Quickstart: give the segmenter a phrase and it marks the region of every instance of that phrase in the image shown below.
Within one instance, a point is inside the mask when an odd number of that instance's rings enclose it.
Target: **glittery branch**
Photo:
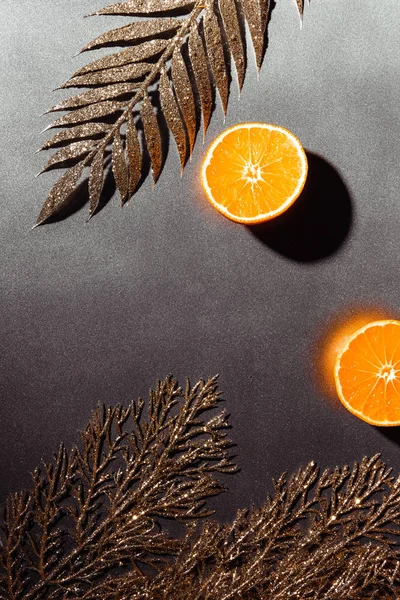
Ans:
[[[0,537],[0,599],[5,600],[174,600],[349,600],[387,600],[399,597],[400,478],[395,479],[378,454],[353,465],[321,472],[313,462],[289,477],[283,475],[273,483],[273,490],[262,507],[239,511],[233,523],[221,524],[211,520],[206,498],[224,491],[214,473],[231,473],[236,470],[230,458],[231,443],[226,436],[227,421],[224,413],[215,413],[220,397],[214,378],[182,390],[170,376],[158,384],[146,403],[140,399],[126,408],[119,406],[98,409],[81,435],[81,443],[68,452],[62,444],[53,461],[34,471],[32,491],[11,495],[6,501]],[[162,527],[165,517],[180,524],[174,536]]]
[[[239,512],[233,523],[225,525],[209,522],[187,538],[177,557],[156,577],[142,581],[120,577],[115,583],[119,591],[118,597],[108,584],[99,586],[84,597],[88,600],[102,598],[106,600],[150,598],[160,600],[190,598],[194,600],[292,600],[296,599],[325,600],[364,600],[398,598],[399,589],[398,566],[398,549],[393,536],[399,533],[400,514],[399,501],[399,482],[392,478],[389,471],[376,455],[371,459],[364,459],[361,464],[325,472],[321,476],[313,462],[288,480],[283,475],[275,484],[275,491],[267,500],[263,508]]]
[[[229,455],[230,442],[226,436],[227,420],[223,412],[204,418],[206,412],[215,408],[220,396],[214,379],[181,389],[172,378],[167,378],[151,392],[147,406],[142,399],[126,408],[120,406],[97,409],[81,437],[81,445],[68,452],[62,445],[53,462],[33,473],[33,492],[11,496],[7,501],[4,518],[4,532],[0,546],[0,598],[35,600],[47,598],[81,597],[90,591],[93,582],[107,581],[121,571],[138,576],[145,565],[152,572],[157,572],[167,556],[176,555],[183,543],[161,531],[159,518],[175,519],[181,523],[200,519],[212,514],[206,505],[206,498],[221,493],[224,489],[213,473],[229,473],[237,470]]]
[[[85,87],[90,89],[61,102],[48,112],[68,111],[47,128],[61,127],[65,128],[42,146],[41,151],[59,147],[42,171],[69,165],[69,169],[54,186],[41,210],[37,224],[41,224],[64,207],[83,174],[85,167],[89,167],[89,215],[93,215],[99,207],[108,155],[111,154],[112,171],[123,204],[134,194],[142,175],[143,153],[147,151],[154,182],[158,180],[165,161],[163,150],[161,120],[172,134],[176,142],[182,168],[192,153],[199,126],[199,114],[203,119],[203,132],[207,130],[213,108],[214,90],[218,91],[223,109],[227,109],[231,75],[230,54],[235,64],[239,88],[243,85],[246,68],[246,56],[244,34],[247,20],[258,66],[262,63],[270,4],[268,0],[129,0],[100,9],[96,14],[141,17],[122,27],[107,31],[85,46],[82,52],[114,45],[128,46],[117,52],[99,59],[79,69],[61,88]]]

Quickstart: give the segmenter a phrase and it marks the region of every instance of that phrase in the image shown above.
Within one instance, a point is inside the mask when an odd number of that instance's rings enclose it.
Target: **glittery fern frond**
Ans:
[[[175,140],[182,169],[193,150],[201,119],[206,132],[212,114],[216,90],[226,113],[229,95],[232,58],[235,65],[239,88],[243,85],[246,68],[245,24],[248,23],[258,69],[262,62],[271,0],[128,0],[97,11],[96,15],[120,15],[133,18],[129,24],[103,33],[84,47],[82,52],[118,45],[124,49],[99,59],[78,70],[61,88],[83,87],[88,89],[54,106],[50,112],[67,111],[48,128],[64,128],[42,146],[41,150],[58,149],[48,161],[42,172],[68,165],[68,169],[52,189],[40,213],[37,224],[41,224],[63,207],[88,166],[89,215],[93,215],[100,206],[106,166],[109,162],[123,204],[132,196],[147,172],[145,164],[149,160],[154,183],[158,181],[165,159],[163,137],[171,132]]]

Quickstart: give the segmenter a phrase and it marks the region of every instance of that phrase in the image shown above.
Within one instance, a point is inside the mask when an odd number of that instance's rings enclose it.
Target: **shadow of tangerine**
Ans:
[[[350,194],[338,171],[325,159],[307,150],[308,172],[306,183],[299,197],[285,212],[274,219],[257,225],[248,226],[249,231],[264,244],[278,253],[290,259],[300,262],[312,262],[324,259],[336,253],[350,233],[353,217],[353,212]]]
[[[336,389],[334,374],[334,370],[336,359],[347,343],[349,339],[355,332],[369,323],[380,320],[384,320],[393,318],[393,311],[381,306],[366,306],[358,305],[347,309],[345,313],[338,314],[325,325],[324,330],[318,337],[315,346],[313,359],[314,373],[317,385],[322,393],[332,399],[339,401]]]

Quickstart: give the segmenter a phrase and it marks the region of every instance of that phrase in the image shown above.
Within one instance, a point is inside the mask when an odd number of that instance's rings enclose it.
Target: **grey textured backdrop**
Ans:
[[[43,456],[49,458],[61,440],[70,445],[98,402],[128,401],[131,397],[146,393],[153,381],[171,372],[181,379],[218,373],[233,426],[232,436],[239,446],[241,473],[230,479],[230,494],[219,502],[221,513],[229,516],[236,506],[261,502],[273,476],[295,468],[312,458],[326,465],[361,458],[362,454],[380,452],[396,469],[400,469],[399,433],[373,428],[350,415],[316,386],[312,362],[321,333],[339,314],[350,314],[357,305],[385,306],[393,317],[400,317],[398,278],[399,246],[400,4],[398,0],[313,0],[305,12],[304,25],[300,28],[294,0],[277,0],[270,25],[269,46],[259,80],[251,60],[240,102],[234,85],[225,124],[220,107],[215,113],[206,143],[232,123],[249,120],[273,121],[292,130],[308,149],[311,167],[306,191],[295,211],[275,225],[252,230],[227,221],[208,205],[200,188],[199,171],[204,152],[200,142],[181,180],[173,144],[162,176],[154,192],[148,179],[128,207],[121,210],[116,196],[86,225],[86,207],[64,220],[30,231],[56,173],[34,179],[45,157],[33,153],[45,137],[38,134],[51,118],[38,116],[64,95],[50,92],[89,57],[71,57],[88,41],[106,29],[127,21],[109,18],[80,19],[104,4],[101,0],[2,0],[0,40],[0,148],[1,241],[0,496],[29,484],[30,472]]]

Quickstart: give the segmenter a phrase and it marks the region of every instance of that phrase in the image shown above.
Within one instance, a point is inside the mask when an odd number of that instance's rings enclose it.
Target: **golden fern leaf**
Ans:
[[[43,223],[63,206],[75,188],[85,169],[89,167],[89,215],[93,215],[99,206],[104,179],[104,171],[111,155],[112,172],[123,203],[132,196],[142,176],[143,152],[149,157],[154,183],[158,180],[165,160],[160,124],[164,122],[176,141],[182,168],[193,150],[201,114],[204,133],[209,125],[216,88],[226,113],[229,95],[230,71],[230,54],[235,64],[239,87],[243,85],[246,68],[244,34],[246,20],[249,27],[259,69],[263,57],[265,33],[270,6],[269,0],[127,0],[99,10],[95,15],[122,15],[135,18],[131,23],[101,34],[83,48],[82,52],[117,45],[125,47],[117,52],[94,61],[78,70],[61,88],[83,87],[88,89],[54,106],[49,112],[67,111],[47,128],[64,128],[42,146],[40,151],[59,147],[41,172],[68,164],[69,168],[52,189],[40,213],[37,224]],[[303,1],[297,0],[299,10],[302,15]]]
[[[300,15],[301,20],[303,17],[304,8],[305,0],[296,0],[297,7]],[[310,0],[309,1],[310,3]]]

